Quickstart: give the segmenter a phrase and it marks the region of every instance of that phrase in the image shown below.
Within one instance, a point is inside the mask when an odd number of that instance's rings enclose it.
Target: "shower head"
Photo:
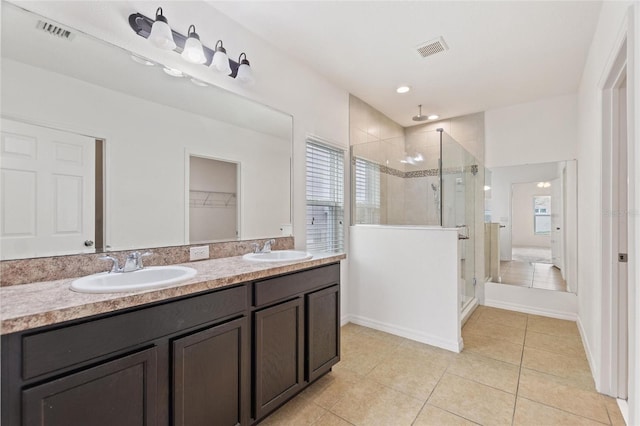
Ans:
[[[419,114],[413,117],[412,120],[415,121],[419,122],[428,120],[428,116],[426,116],[422,115],[421,110],[422,105],[419,105]]]

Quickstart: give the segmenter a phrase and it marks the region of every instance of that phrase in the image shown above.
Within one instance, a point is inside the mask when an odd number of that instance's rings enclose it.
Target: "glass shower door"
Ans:
[[[475,298],[476,275],[475,270],[475,245],[476,241],[475,218],[476,178],[478,171],[478,164],[474,157],[465,150],[450,136],[443,132],[442,145],[441,187],[442,217],[442,227],[458,228],[458,251],[459,255],[458,274],[458,281],[462,309]]]

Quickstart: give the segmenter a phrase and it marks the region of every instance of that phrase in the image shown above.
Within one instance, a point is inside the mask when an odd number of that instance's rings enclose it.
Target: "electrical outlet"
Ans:
[[[196,247],[191,247],[190,250],[190,261],[209,259],[209,246],[200,246]]]

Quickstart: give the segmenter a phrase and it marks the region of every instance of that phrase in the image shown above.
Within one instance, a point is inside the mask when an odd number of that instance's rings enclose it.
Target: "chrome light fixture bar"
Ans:
[[[245,53],[241,53],[239,63],[227,57],[229,66],[229,71],[222,65],[214,64],[213,68],[236,79],[240,65],[243,65],[240,75],[239,81],[246,84],[253,84],[254,78],[250,66]],[[140,13],[134,13],[129,16],[128,20],[130,26],[136,34],[148,40],[155,22],[154,20]],[[192,33],[190,26],[188,37],[171,29],[169,29],[176,46],[173,50],[182,55],[186,45],[188,51],[187,40],[189,39],[194,40],[195,26]],[[208,67],[212,65],[214,55],[217,50],[220,57],[223,52],[226,57],[226,52],[222,46],[222,41],[216,42],[216,49],[212,49],[200,43],[202,47],[204,58],[204,62],[199,62]],[[161,22],[168,27],[167,20],[162,14],[161,10],[156,14],[161,16]],[[223,62],[224,58],[216,59],[216,63]],[[192,41],[188,43],[190,45],[195,42]]]

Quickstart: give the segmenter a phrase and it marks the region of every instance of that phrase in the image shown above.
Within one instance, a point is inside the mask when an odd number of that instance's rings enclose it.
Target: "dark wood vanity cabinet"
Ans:
[[[134,354],[126,356],[26,389],[22,391],[23,415],[22,424],[26,426],[60,426],[83,425],[103,426],[120,425],[157,425],[157,348],[151,348]]]
[[[304,330],[303,305],[301,297],[296,299],[254,312],[254,349],[255,387],[254,391],[255,399],[255,419],[261,418],[300,391],[303,386],[304,351]]]
[[[155,304],[2,336],[1,371],[1,424],[7,426],[92,426],[111,425],[126,426],[169,425],[182,426],[255,424],[330,369],[339,359],[339,264],[335,263],[256,282],[246,283]]]
[[[306,328],[306,380],[313,381],[327,372],[339,361],[340,352],[340,313],[339,284],[334,286],[306,295],[306,311],[307,315]]]
[[[248,359],[247,319],[243,317],[178,339],[173,341],[173,426],[208,425],[233,426],[247,423],[245,416],[248,406],[248,397],[243,394],[249,390],[242,384],[248,381],[248,366],[244,365]]]
[[[253,359],[254,377],[253,400],[253,420],[259,420],[274,410],[300,391],[311,382],[329,371],[339,360],[340,341],[339,336],[340,317],[339,296],[340,269],[338,263],[257,282],[253,285]]]

